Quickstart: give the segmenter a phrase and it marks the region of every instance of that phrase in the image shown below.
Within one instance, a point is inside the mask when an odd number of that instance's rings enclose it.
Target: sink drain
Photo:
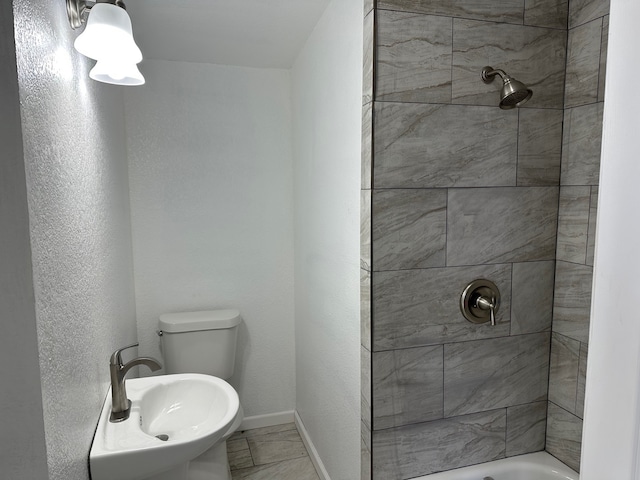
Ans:
[[[155,436],[162,441],[167,441],[169,438],[169,436],[165,434],[160,434]]]

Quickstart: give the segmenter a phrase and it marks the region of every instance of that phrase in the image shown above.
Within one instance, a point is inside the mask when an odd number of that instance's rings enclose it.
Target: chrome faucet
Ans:
[[[125,383],[125,376],[132,367],[139,365],[145,365],[151,369],[151,371],[156,371],[162,368],[162,365],[156,360],[150,357],[138,357],[125,364],[122,362],[121,352],[126,349],[139,346],[139,343],[137,343],[117,350],[110,356],[110,370],[112,397],[112,409],[110,417],[110,422],[120,422],[129,418],[131,403],[127,397]]]

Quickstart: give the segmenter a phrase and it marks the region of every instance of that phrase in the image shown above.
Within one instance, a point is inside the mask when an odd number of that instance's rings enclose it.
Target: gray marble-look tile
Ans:
[[[529,404],[515,406],[507,408],[507,420],[506,455],[508,457],[544,450],[546,427],[547,401],[542,401]]]
[[[281,480],[320,480],[309,457],[305,457],[242,469],[232,471],[232,480],[272,480],[276,479]]]
[[[573,469],[579,472],[580,462],[582,431],[582,420],[549,401],[548,409],[547,424],[546,450],[554,456]]]
[[[554,333],[552,336],[551,348],[549,382],[549,392],[548,399],[571,413],[575,413],[576,395],[577,389],[580,343],[579,341]]]
[[[360,269],[360,314],[361,336],[361,345],[368,350],[371,350],[371,273],[364,269]]]
[[[488,265],[484,266],[453,268],[443,268],[390,272],[376,272],[373,277],[373,324],[374,350],[378,351],[416,346],[440,344],[453,341],[473,340],[509,335],[510,327],[511,282],[511,265]],[[460,311],[460,296],[467,284],[478,278],[485,278],[493,281],[501,291],[501,305],[496,315],[497,324],[494,328],[483,324],[472,324],[463,317]]]
[[[602,34],[600,57],[599,80],[598,85],[598,102],[604,102],[605,89],[606,69],[607,62],[609,26],[609,14],[608,16],[603,17]]]
[[[549,332],[451,344],[446,344],[444,348],[444,413],[446,417],[472,413],[544,400],[547,394],[549,351]]]
[[[575,263],[584,264],[586,259],[591,187],[587,186],[562,186],[560,190],[558,220],[558,229],[556,259]]]
[[[249,446],[246,437],[242,437],[236,438],[232,437],[227,440],[227,451],[230,453],[245,450],[249,450]]]
[[[372,356],[371,352],[363,347],[361,347],[361,419],[363,426],[370,430],[372,427],[372,381]]]
[[[242,450],[232,451],[228,451],[228,460],[231,471],[239,469],[253,467],[254,465],[250,450],[247,445],[247,448]]]
[[[565,94],[565,107],[570,107],[588,104],[597,101],[599,77],[601,41],[602,37],[602,20],[600,18],[570,30],[568,37]]]
[[[588,236],[587,243],[586,264],[593,266],[594,262],[595,242],[596,237],[597,215],[597,208],[599,187],[595,186],[591,186],[591,194],[589,214]]]
[[[502,188],[483,188],[449,189],[447,216],[447,265],[467,265],[508,262],[519,262],[549,260],[554,259],[557,228],[558,187],[506,187]]]
[[[524,25],[566,29],[568,16],[568,0],[525,0]]]
[[[377,5],[379,9],[385,9],[455,17],[460,17],[518,24],[523,24],[524,0],[502,0],[498,2],[491,0],[459,0],[453,1],[431,0],[378,0]]]
[[[361,480],[372,480],[371,467],[372,460],[371,451],[371,430],[363,425],[361,425],[361,458],[360,456],[361,463]]]
[[[247,438],[253,459],[255,465],[261,465],[308,456],[306,449],[297,430],[286,431],[261,435],[253,435]]]
[[[365,16],[369,14],[373,9],[374,7],[374,0],[364,0],[363,3],[363,7],[364,14]]]
[[[517,111],[505,112],[496,108],[443,105],[376,103],[374,109],[374,185],[378,188],[427,188],[431,187],[515,185],[517,156]]]
[[[443,418],[443,346],[430,346],[373,353],[373,429],[377,430]]]
[[[586,376],[588,353],[588,345],[581,342],[580,350],[577,391],[575,413],[579,418],[583,418],[584,410],[585,391],[586,383]]]
[[[590,21],[608,14],[609,12],[609,0],[571,0],[569,10],[569,29]]]
[[[376,45],[376,100],[406,102],[451,103],[452,22],[452,18],[400,12],[379,10],[377,18]]]
[[[457,104],[498,106],[502,83],[499,76],[491,84],[485,84],[480,77],[483,67],[488,66],[501,70],[525,84],[535,92],[525,107],[563,108],[566,44],[566,34],[563,30],[455,19],[454,24],[453,50],[452,103]]]
[[[555,267],[555,261],[545,261],[541,262],[513,263],[512,280],[511,319],[511,335],[516,335],[549,331],[551,326],[553,311],[553,298]]]
[[[361,189],[371,189],[372,183],[372,141],[373,103],[371,102],[363,106],[362,117],[362,131],[361,154]]]
[[[599,185],[599,179],[603,115],[603,103],[597,103],[568,109],[565,112],[563,140],[563,149],[561,171],[561,185]]]
[[[297,431],[295,424],[293,423],[282,424],[259,428],[247,430],[237,431],[232,435],[228,441],[236,440],[243,438],[260,437],[271,434],[292,431]]]
[[[371,212],[372,194],[372,190],[361,190],[360,195],[361,204],[360,225],[360,265],[362,269],[371,271],[371,239],[372,217]]]
[[[562,149],[562,132],[563,114],[562,110],[528,108],[519,110],[518,151],[517,186],[559,185],[560,176],[560,165]]]
[[[505,456],[506,409],[492,411],[378,431],[373,433],[373,480],[402,480],[441,471],[499,459]]]
[[[573,339],[588,343],[592,283],[593,267],[558,261],[556,265],[556,273],[554,301],[554,314],[552,330]]]
[[[374,33],[375,12],[371,10],[364,19],[363,30],[363,99],[363,105],[372,102],[374,94],[374,44],[375,40]]]
[[[372,211],[372,267],[374,271],[435,267],[445,265],[446,224],[447,193],[442,189],[411,189],[401,190],[373,190]]]

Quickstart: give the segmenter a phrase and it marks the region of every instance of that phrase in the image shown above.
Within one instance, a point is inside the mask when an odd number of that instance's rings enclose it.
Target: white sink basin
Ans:
[[[223,380],[212,376],[197,374],[178,374],[126,380],[127,396],[132,403],[130,416],[127,420],[117,423],[110,423],[111,397],[110,392],[101,413],[90,455],[90,467],[92,480],[140,480],[171,469],[204,453],[225,434],[238,414],[240,406],[237,394],[233,388]]]

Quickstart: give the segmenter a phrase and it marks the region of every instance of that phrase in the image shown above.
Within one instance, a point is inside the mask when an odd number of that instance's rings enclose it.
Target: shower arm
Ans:
[[[503,80],[512,78],[501,69],[494,69],[488,66],[483,68],[481,75],[482,80],[486,83],[490,83],[494,81],[496,75],[499,75]]]

